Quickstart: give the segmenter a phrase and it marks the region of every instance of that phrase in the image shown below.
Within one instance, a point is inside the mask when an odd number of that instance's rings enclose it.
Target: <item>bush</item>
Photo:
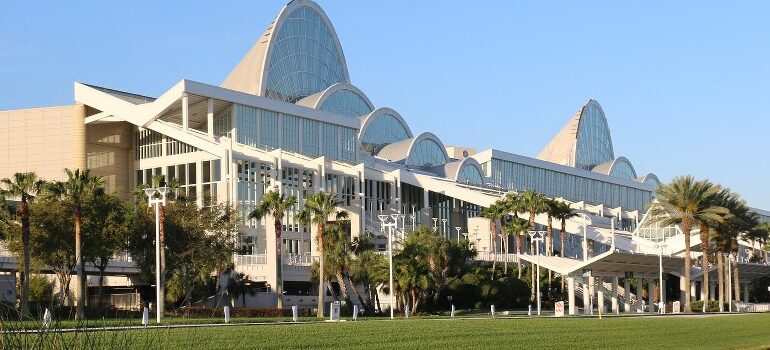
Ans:
[[[703,308],[703,301],[692,301],[690,305],[691,305],[691,308],[692,312],[702,312]],[[709,301],[707,307],[707,312],[719,312],[719,302],[717,301]],[[728,310],[729,308],[729,304],[725,302],[724,306],[724,310]]]

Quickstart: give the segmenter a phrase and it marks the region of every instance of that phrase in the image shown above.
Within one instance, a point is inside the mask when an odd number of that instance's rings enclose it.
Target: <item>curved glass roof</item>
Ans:
[[[326,111],[351,117],[357,117],[368,114],[374,110],[369,105],[369,103],[361,96],[352,90],[342,89],[334,92],[325,99],[319,109]]]
[[[360,140],[362,150],[368,153],[372,153],[386,144],[394,143],[400,141],[410,138],[410,133],[407,128],[403,125],[399,119],[390,114],[381,114],[375,116],[373,120],[367,123]]]
[[[275,34],[269,58],[267,62],[266,85],[266,96],[271,98],[293,103],[300,99],[321,91],[336,83],[347,82],[344,67],[344,59],[337,47],[337,43],[332,30],[315,10],[306,6],[302,6],[293,10],[285,19]]]
[[[444,148],[434,140],[429,138],[425,138],[418,141],[418,143],[413,146],[406,161],[406,165],[410,166],[429,167],[444,164],[448,161]]]
[[[478,185],[483,185],[483,177],[480,170],[476,165],[472,164],[465,164],[461,169],[456,181],[463,183],[468,183]]]
[[[597,165],[610,161],[614,159],[614,155],[610,133],[605,116],[598,103],[591,100],[585,106],[582,111],[577,133],[577,142],[575,150],[575,166],[584,169],[590,169]]]
[[[651,185],[655,187],[657,187],[660,183],[660,182],[656,175],[655,175],[651,173],[644,177],[643,182],[643,183]]]
[[[609,174],[611,176],[624,179],[631,180],[635,180],[637,176],[633,167],[626,159],[621,157],[614,162]]]

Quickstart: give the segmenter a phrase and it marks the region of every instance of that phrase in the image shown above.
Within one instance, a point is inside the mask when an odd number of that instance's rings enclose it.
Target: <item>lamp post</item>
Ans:
[[[432,218],[433,222],[433,226],[434,232],[437,232],[437,224],[438,218],[434,218],[436,217]]]
[[[548,232],[544,231],[529,231],[528,233],[530,236],[532,241],[536,242],[536,277],[537,285],[536,289],[537,297],[537,313],[539,317],[541,314],[541,306],[540,283],[539,261],[540,253],[540,245],[544,239],[544,235]]]
[[[416,226],[416,207],[413,203],[413,205],[411,205],[412,209],[411,220],[412,218],[412,230],[415,230]]]
[[[442,219],[443,235],[448,238],[447,229],[446,225],[447,219]]]
[[[463,227],[455,227],[455,228],[457,231],[457,242],[459,245],[460,241],[460,232],[462,228]]]
[[[386,227],[388,230],[388,245],[389,267],[389,278],[390,300],[390,318],[394,320],[394,314],[395,302],[393,284],[394,284],[393,269],[392,241],[393,230],[397,224],[397,214],[393,214],[393,223],[388,223],[389,215],[378,215],[378,217],[382,223],[381,227],[381,231],[384,231]]]
[[[732,313],[732,288],[733,290],[732,283],[732,270],[731,266],[732,260],[732,255],[728,253],[726,254],[727,258],[728,282],[728,301],[727,299],[729,307],[728,311]]]
[[[155,253],[156,267],[156,322],[160,324],[164,308],[163,290],[162,279],[161,264],[160,260],[161,256],[160,227],[160,205],[165,206],[166,204],[166,196],[170,189],[164,186],[165,187],[153,188],[146,188],[144,191],[148,198],[148,207],[155,206],[155,213],[156,217],[155,224],[155,237],[156,249]],[[155,198],[156,194],[160,194],[160,198]]]

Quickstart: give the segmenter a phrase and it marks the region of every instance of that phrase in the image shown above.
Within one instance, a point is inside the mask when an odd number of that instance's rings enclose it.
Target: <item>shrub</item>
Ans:
[[[703,301],[693,301],[689,304],[691,305],[691,310],[694,312],[702,312],[703,306]],[[709,301],[707,307],[707,312],[719,312],[719,302],[717,301]],[[724,306],[724,310],[728,310],[729,308],[729,304],[725,303]]]

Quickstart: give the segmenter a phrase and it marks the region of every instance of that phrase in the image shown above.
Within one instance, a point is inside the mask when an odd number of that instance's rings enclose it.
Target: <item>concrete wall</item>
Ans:
[[[62,106],[4,111],[0,111],[0,178],[10,177],[17,172],[24,172],[35,171],[38,176],[47,180],[64,180],[65,176],[64,168],[85,168],[86,164],[85,149],[85,108],[81,105]]]

